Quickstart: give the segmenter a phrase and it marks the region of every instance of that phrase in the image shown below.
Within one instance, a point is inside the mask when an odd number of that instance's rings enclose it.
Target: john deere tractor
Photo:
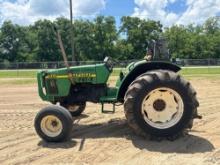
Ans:
[[[141,135],[162,138],[173,138],[177,137],[188,129],[192,128],[194,118],[199,118],[197,111],[199,104],[196,97],[196,93],[192,86],[183,77],[178,74],[181,68],[168,62],[150,61],[142,60],[130,63],[119,75],[114,87],[110,87],[106,84],[113,70],[113,63],[110,58],[106,58],[102,64],[89,65],[69,67],[60,69],[54,69],[45,71],[41,71],[37,74],[39,94],[42,100],[47,101],[53,104],[41,110],[37,115],[35,119],[35,129],[39,136],[46,141],[51,142],[59,142],[67,140],[70,136],[73,125],[73,119],[81,114],[85,109],[89,110],[89,107],[86,108],[86,102],[98,103],[102,105],[102,112],[105,112],[104,104],[113,104],[113,113],[115,110],[115,105],[124,104],[124,111],[128,124],[137,134]]]
[[[142,60],[130,63],[119,75],[114,87],[109,87],[107,83],[110,76],[113,70],[113,61],[109,58],[105,58],[104,62],[100,64],[79,66],[70,67],[67,61],[67,58],[59,31],[55,29],[56,32],[66,68],[46,70],[37,73],[39,95],[42,100],[50,102],[52,105],[41,110],[37,115],[35,119],[35,128],[38,135],[47,142],[59,142],[67,140],[70,136],[73,125],[73,118],[77,117],[85,110],[87,102],[97,103],[101,104],[102,113],[106,112],[104,104],[113,104],[113,113],[115,110],[115,105],[124,104],[124,111],[128,124],[137,134],[145,136],[160,138],[174,139],[193,126],[193,119],[200,118],[197,112],[197,108],[199,104],[196,97],[196,93],[192,86],[177,73],[182,69],[172,63],[161,61],[150,61]],[[156,50],[163,50],[160,46],[164,44],[157,44],[154,40],[153,49],[155,59],[156,57]],[[162,54],[168,55],[168,53],[163,53],[159,51],[160,56]]]

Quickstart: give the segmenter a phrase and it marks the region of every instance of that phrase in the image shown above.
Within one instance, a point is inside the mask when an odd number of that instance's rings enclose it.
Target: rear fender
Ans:
[[[136,78],[145,73],[149,71],[156,70],[169,70],[175,72],[177,72],[181,70],[182,69],[178,66],[171,63],[165,62],[148,62],[144,63],[141,63],[136,66],[128,73],[124,79],[123,79],[118,91],[117,98],[118,101],[122,102],[124,101],[124,97],[127,90],[129,86]]]

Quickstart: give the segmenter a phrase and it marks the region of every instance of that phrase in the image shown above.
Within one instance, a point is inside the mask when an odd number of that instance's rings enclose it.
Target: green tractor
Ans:
[[[87,102],[100,103],[102,108],[102,113],[106,112],[104,108],[104,104],[112,104],[114,113],[116,105],[124,105],[125,116],[130,127],[139,135],[161,138],[174,139],[193,126],[193,119],[200,118],[197,112],[197,108],[199,104],[196,97],[196,93],[192,86],[178,74],[181,68],[169,62],[142,60],[130,63],[119,75],[114,87],[109,87],[107,83],[110,76],[113,71],[113,62],[110,58],[106,58],[102,64],[78,66],[69,67],[59,32],[57,30],[58,41],[59,41],[66,68],[41,71],[37,73],[39,97],[43,100],[54,104],[41,110],[37,115],[35,119],[35,128],[38,135],[44,140],[50,142],[61,142],[69,139],[72,131],[73,123],[73,118],[77,117],[85,110]],[[154,43],[154,51],[156,47]]]
[[[40,71],[37,76],[38,80],[38,86],[39,94],[42,100],[50,102],[53,104],[60,104],[50,106],[43,109],[38,113],[35,119],[35,129],[39,136],[46,141],[51,142],[60,142],[68,139],[72,130],[72,117],[77,117],[86,109],[86,102],[100,103],[102,106],[102,112],[105,112],[104,108],[104,104],[109,103],[113,104],[113,113],[115,110],[115,106],[119,103],[124,104],[124,111],[129,126],[138,134],[145,135],[149,135],[153,137],[165,138],[176,137],[181,134],[184,130],[192,128],[194,118],[199,118],[197,111],[199,104],[196,98],[196,93],[192,86],[177,73],[181,68],[170,63],[162,62],[149,62],[145,60],[134,62],[128,65],[123,73],[121,72],[116,83],[115,87],[108,87],[107,82],[113,70],[112,61],[107,58],[102,64],[79,66],[67,68],[44,71]]]

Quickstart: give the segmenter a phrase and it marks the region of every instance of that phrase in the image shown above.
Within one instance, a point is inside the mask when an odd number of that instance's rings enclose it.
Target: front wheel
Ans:
[[[153,71],[145,74],[136,79],[130,86],[126,94],[124,107],[125,109],[125,114],[129,125],[134,129],[136,133],[144,135],[148,134],[154,137],[161,137],[174,138],[181,134],[186,129],[190,129],[192,126],[193,120],[197,112],[198,102],[196,98],[196,93],[190,84],[183,79],[182,77],[175,73],[170,71],[165,71],[160,70],[156,71]]]
[[[68,140],[68,139],[70,136],[72,129],[72,117],[70,113],[64,108],[59,106],[56,106],[52,105],[54,106],[49,106],[43,109],[39,112],[35,118],[35,123],[34,123],[37,134],[44,140],[48,142],[60,142]]]

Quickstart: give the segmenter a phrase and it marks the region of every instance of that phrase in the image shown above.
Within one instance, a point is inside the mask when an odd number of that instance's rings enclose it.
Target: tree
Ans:
[[[219,32],[220,28],[220,18],[218,17],[212,17],[208,19],[207,19],[205,23],[204,22],[204,27],[205,31],[207,34],[211,34],[213,35],[218,32]]]
[[[37,61],[59,61],[61,58],[61,56],[59,52],[59,48],[56,36],[53,29],[54,28],[54,24],[51,21],[47,20],[40,20],[35,23],[33,27],[35,32],[37,36],[37,42],[36,57]]]
[[[125,37],[126,45],[132,45],[133,48],[131,49],[133,50],[129,56],[128,55],[128,59],[138,59],[143,58],[143,57],[146,53],[146,48],[148,47],[149,41],[153,40],[157,40],[160,36],[162,32],[162,25],[158,22],[150,20],[141,20],[140,18],[134,17],[122,17],[121,22],[121,26],[119,32]]]
[[[0,49],[1,59],[7,60],[11,62],[16,61],[25,60],[25,56],[23,59],[21,55],[21,54],[25,52],[27,48],[27,45],[25,41],[25,29],[17,25],[12,24],[12,22],[11,21],[7,21],[5,22],[4,22],[1,28],[0,45]]]
[[[220,27],[220,18],[218,17],[212,17],[208,19],[207,20],[203,25],[204,29],[207,39],[208,45],[208,49],[209,49],[207,57],[212,58],[220,58]]]
[[[4,49],[2,46],[1,42],[0,43],[0,62],[2,62],[4,58],[3,56],[5,55],[3,55]],[[2,42],[3,38],[2,33],[0,28],[0,42],[1,40]]]
[[[77,55],[79,60],[85,60],[102,61],[106,55],[119,60],[142,59],[146,53],[146,49],[149,45],[149,41],[156,40],[162,36],[167,39],[169,48],[173,58],[191,58],[195,59],[202,58],[220,58],[220,21],[218,17],[209,18],[204,24],[196,26],[192,24],[187,26],[177,25],[167,28],[162,31],[162,25],[158,22],[151,20],[146,20],[134,17],[122,17],[120,27],[116,29],[116,23],[113,17],[98,16],[93,20],[87,20],[81,19],[75,20],[73,26],[74,34],[75,52]],[[29,26],[20,26],[6,20],[0,28],[0,61],[7,61],[11,62],[20,61],[62,61],[61,51],[58,44],[57,37],[53,29],[54,25],[57,26],[61,34],[65,50],[69,60],[71,60],[71,38],[70,34],[71,25],[68,19],[64,18],[58,18],[53,22],[46,20],[40,20]]]
[[[69,20],[65,18],[61,17],[59,19],[58,17],[54,23],[57,27],[60,32],[61,37],[63,42],[64,48],[66,52],[68,59],[70,62],[72,59],[72,52],[71,48],[72,50],[71,43],[71,24]],[[59,58],[58,56],[57,60],[62,60],[62,57],[61,52],[59,47],[58,46],[57,52],[59,53]],[[57,39],[55,35],[56,41]]]
[[[122,39],[120,40],[118,40],[116,46],[116,51],[117,57],[116,55],[115,59],[120,60],[125,60],[125,61],[130,59],[132,58],[131,55],[133,54],[134,50],[134,48],[131,43],[127,43],[126,40]]]
[[[218,58],[219,56],[219,45],[220,41],[219,36],[219,26],[216,21],[215,19],[209,19],[202,25],[196,25],[198,26],[192,25],[185,26],[179,25],[175,25],[165,30],[164,35],[168,38],[169,44],[169,48],[173,58],[188,58],[192,59],[207,58]]]
[[[74,40],[76,51],[76,52],[80,57],[81,60],[92,60],[101,61],[107,56],[112,56],[112,58],[115,54],[115,46],[117,39],[117,32],[115,24],[115,21],[113,17],[108,17],[100,16],[93,20],[95,21],[83,20],[76,20],[74,23]]]
[[[114,50],[115,44],[117,40],[117,32],[115,24],[115,20],[114,17],[110,17],[98,16],[94,21],[94,38],[95,46],[93,52],[96,57],[97,60],[101,61],[107,56],[112,56],[115,54]]]
[[[190,34],[185,27],[181,25],[182,26],[175,25],[169,28],[165,29],[164,35],[167,39],[169,43],[168,42],[170,53],[171,53],[173,58],[190,58],[190,54],[188,54],[190,50],[187,50],[186,46],[189,42],[190,36]]]
[[[86,61],[87,60],[96,60],[97,58],[95,54],[93,54],[94,52],[95,43],[94,40],[94,25],[91,21],[85,20],[86,21],[80,20],[76,20],[74,23],[74,36],[75,50],[80,60]]]

